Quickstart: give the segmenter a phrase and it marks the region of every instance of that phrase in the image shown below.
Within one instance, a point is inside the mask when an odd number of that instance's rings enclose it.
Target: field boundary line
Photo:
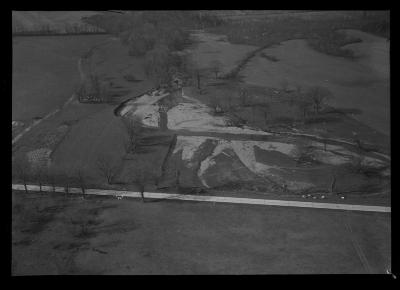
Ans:
[[[233,197],[215,196],[193,195],[188,195],[165,193],[145,192],[144,194],[145,198],[158,199],[192,201],[213,202],[255,205],[278,206],[292,207],[315,208],[323,209],[344,210],[370,212],[382,212],[391,213],[391,207],[377,206],[362,205],[344,204],[296,201],[262,199],[241,198]],[[100,189],[85,189],[85,195],[99,195],[123,197],[141,198],[141,194],[138,192]],[[17,190],[25,190],[24,185],[22,184],[12,184],[12,189]],[[71,188],[69,188],[69,193],[82,194],[81,188]],[[39,191],[39,185],[27,185],[27,189],[33,191]],[[53,188],[50,186],[42,186],[42,192],[53,192]],[[65,189],[61,187],[56,187],[55,192],[65,192]]]
[[[346,229],[349,233],[351,242],[363,266],[368,274],[372,274],[373,273],[370,265],[360,245],[354,236],[352,228],[347,219],[348,218],[347,215],[344,217],[344,221]]]
[[[72,96],[59,108],[49,113],[44,117],[38,120],[35,120],[31,125],[26,128],[13,139],[12,140],[12,145],[16,143],[20,138],[28,132],[34,127],[41,123],[43,121],[53,116],[67,106],[72,101],[75,96],[73,93]]]

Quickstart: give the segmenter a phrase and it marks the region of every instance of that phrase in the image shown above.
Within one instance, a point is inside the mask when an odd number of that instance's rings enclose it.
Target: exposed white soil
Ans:
[[[228,120],[223,116],[213,116],[210,109],[207,105],[198,103],[180,103],[168,111],[168,128],[174,130],[184,129],[189,131],[198,132],[232,133],[233,134],[248,134],[267,135],[271,135],[271,133],[255,130],[248,127],[238,128],[240,127],[226,126]]]
[[[183,88],[182,89],[182,97],[190,101],[195,103],[200,104],[201,102],[195,98],[191,97],[186,95]]]
[[[127,102],[119,114],[122,116],[128,115],[141,120],[144,125],[151,127],[158,127],[159,117],[159,107],[156,103],[163,98],[169,95],[169,93],[162,91],[154,90],[144,95],[133,101]]]
[[[178,136],[177,143],[173,153],[182,152],[182,160],[186,161],[187,167],[191,167],[195,164],[192,160],[194,155],[199,148],[207,139],[216,140],[218,143],[211,154],[201,162],[200,167],[198,171],[198,175],[203,184],[207,187],[209,187],[204,177],[208,169],[216,164],[215,158],[220,154],[224,154],[230,157],[234,157],[229,152],[233,152],[248,169],[258,175],[265,176],[271,176],[270,168],[279,168],[276,166],[271,166],[257,161],[254,152],[254,147],[256,146],[264,150],[273,151],[278,151],[286,155],[294,156],[295,145],[276,142],[252,141],[225,140],[220,138],[199,136]]]
[[[135,113],[135,115],[139,116],[141,119],[143,124],[150,127],[158,127],[160,115],[159,112],[159,106],[154,104],[155,105],[146,105],[139,108]]]
[[[223,140],[219,140],[218,144],[214,149],[211,155],[209,156],[201,162],[200,167],[198,171],[198,174],[199,178],[205,187],[206,185],[207,189],[209,186],[206,181],[204,177],[204,175],[208,168],[209,168],[216,164],[214,158],[218,156],[219,154],[223,153],[224,150],[229,149],[231,148],[230,143],[229,141]]]
[[[212,153],[200,163],[200,167],[197,173],[199,178],[205,187],[209,187],[206,180],[207,171],[216,164],[215,159],[222,153],[232,158],[232,151],[248,169],[257,175],[264,177],[274,177],[280,179],[279,174],[271,172],[271,168],[279,169],[279,166],[265,164],[257,161],[254,150],[256,146],[262,150],[271,151],[277,151],[291,157],[297,157],[296,145],[292,144],[277,142],[254,141],[226,140],[216,137],[194,136],[179,136],[173,154],[181,152],[181,157],[189,168],[194,166],[195,162],[193,160],[194,155],[199,149],[201,145],[208,139],[215,140],[218,142]],[[340,146],[332,145],[327,145],[327,151],[324,150],[324,143],[312,142],[312,145],[317,148],[312,151],[313,158],[326,164],[335,165],[339,165],[352,162],[352,157],[358,157],[358,154],[352,152]],[[283,180],[289,190],[296,190],[308,188],[313,185],[307,182]],[[362,159],[362,165],[374,166],[379,167],[385,164],[381,161],[374,158],[364,156]]]
[[[295,152],[296,146],[293,144],[284,143],[280,142],[273,142],[253,141],[246,141],[248,142],[252,142],[253,146],[258,146],[260,149],[272,151],[277,151],[282,153],[293,157],[295,156]]]
[[[182,97],[187,99],[191,103],[181,103],[167,111],[168,119],[168,129],[177,130],[183,129],[195,132],[209,132],[220,133],[243,134],[272,135],[270,133],[254,129],[244,126],[243,128],[231,126],[227,126],[228,121],[226,117],[222,116],[213,116],[211,108],[195,99],[186,95],[183,92]],[[133,101],[134,100],[127,102],[120,112],[120,116],[128,116],[141,120],[144,125],[157,128],[160,116],[158,111],[160,109],[156,103],[163,98],[169,95],[169,93],[161,91],[154,90]]]
[[[232,141],[232,147],[239,158],[243,164],[253,172],[257,174],[264,175],[269,175],[269,169],[274,167],[256,161],[256,159],[254,149],[254,143],[245,141],[244,142],[240,141]]]
[[[177,142],[173,152],[174,155],[180,151],[183,152],[181,156],[182,160],[186,161],[188,165],[188,167],[192,167],[195,163],[191,161],[195,153],[200,147],[209,137],[197,136],[178,136],[177,138]]]

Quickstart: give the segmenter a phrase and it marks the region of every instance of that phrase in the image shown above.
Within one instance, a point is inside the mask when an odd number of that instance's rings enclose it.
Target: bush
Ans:
[[[106,103],[110,101],[110,96],[103,85],[102,85],[100,80],[99,79],[96,75],[89,77],[89,80],[81,84],[76,91],[76,94],[78,97],[79,102],[84,103]]]

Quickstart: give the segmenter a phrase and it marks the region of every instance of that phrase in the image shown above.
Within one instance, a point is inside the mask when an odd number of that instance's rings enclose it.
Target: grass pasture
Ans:
[[[125,153],[123,144],[125,136],[121,120],[113,114],[114,104],[118,103],[125,99],[139,94],[151,88],[153,84],[146,79],[141,64],[140,60],[128,56],[127,49],[117,40],[106,35],[89,36],[25,37],[14,37],[13,94],[13,120],[23,121],[26,127],[34,117],[45,115],[62,105],[76,90],[81,80],[77,62],[81,56],[94,47],[90,68],[91,72],[97,75],[111,97],[111,104],[80,104],[76,99],[54,116],[46,120],[24,135],[12,149],[15,154],[23,154],[37,150],[46,149],[51,151],[50,157],[56,167],[63,171],[74,171],[81,166],[87,173],[89,183],[105,183],[98,171],[96,163],[99,156],[105,154],[114,162],[121,164]],[[125,75],[132,75],[140,81],[133,82],[126,79]],[[60,128],[68,128],[63,134],[53,138]],[[45,140],[50,138],[57,139],[50,143]],[[84,72],[89,73],[88,67],[84,67]]]
[[[213,61],[218,60],[221,64],[221,69],[220,73],[224,74],[231,71],[239,61],[243,59],[248,53],[256,49],[256,46],[246,45],[231,44],[221,35],[210,34],[202,32],[197,32],[192,34],[192,36],[196,41],[195,46],[190,49],[193,61],[202,69],[210,69]]]
[[[388,76],[389,66],[381,66],[377,68],[370,65],[374,57],[374,50],[370,51],[371,56],[352,61],[319,53],[309,48],[303,40],[291,40],[274,47],[265,49],[264,53],[276,57],[279,61],[270,61],[260,56],[254,57],[241,73],[245,82],[251,85],[280,88],[283,81],[288,82],[289,88],[294,89],[298,86],[307,87],[317,85],[328,88],[335,96],[329,101],[333,107],[354,108],[355,104],[363,112],[357,118],[376,130],[388,135],[390,129],[389,108],[390,97]],[[381,58],[386,58],[380,52]],[[388,50],[386,56],[388,59]],[[379,41],[387,41],[380,39]]]
[[[54,37],[50,36],[42,37],[13,37],[13,50],[12,103],[12,119],[28,122],[33,118],[38,116],[42,117],[62,105],[66,100],[70,98],[80,81],[78,67],[78,60],[82,54],[95,45],[104,41],[109,36],[103,35],[95,35],[89,36],[72,36]]]
[[[13,192],[12,227],[12,275],[100,274],[294,274],[385,273],[391,269],[390,214],[374,213],[345,212],[333,210],[274,207],[168,201],[148,201],[143,204],[140,200],[99,197],[67,197],[63,194]],[[360,252],[366,257],[363,261],[360,257]]]

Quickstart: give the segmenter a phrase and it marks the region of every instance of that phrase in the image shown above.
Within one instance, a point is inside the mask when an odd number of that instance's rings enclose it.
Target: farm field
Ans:
[[[80,25],[84,24],[82,21],[82,17],[86,17],[92,15],[99,14],[95,11],[12,11],[12,24],[14,28],[18,28],[29,31],[41,29],[44,26],[49,26],[52,30],[62,31],[65,29],[65,25]]]
[[[26,153],[38,154],[52,161],[52,164],[61,170],[74,170],[84,164],[89,176],[90,182],[100,182],[101,177],[95,168],[96,161],[100,154],[106,154],[114,161],[122,162],[124,133],[120,119],[113,114],[114,105],[128,96],[136,95],[152,87],[152,83],[146,80],[140,61],[128,56],[126,49],[121,43],[108,35],[90,36],[25,37],[14,38],[13,109],[13,120],[18,120],[24,124],[22,128],[27,126],[35,117],[41,117],[58,108],[74,93],[81,79],[78,62],[80,57],[90,49],[95,48],[91,69],[98,75],[110,94],[111,104],[83,104],[78,102],[76,98],[56,115],[44,121],[26,134],[13,149],[17,154]],[[139,81],[132,82],[125,79],[125,75],[134,75]],[[45,58],[46,46],[51,48]],[[28,68],[24,68],[27,63],[31,64]],[[35,53],[27,53],[33,49]],[[82,66],[82,70],[88,69]]]
[[[13,258],[12,270],[14,275],[99,274],[274,274],[352,273],[356,274],[375,273],[383,274],[391,268],[390,261],[390,214],[346,212],[332,210],[268,207],[186,202],[148,201],[144,203],[134,199],[116,199],[97,197],[82,199],[63,195],[13,192],[13,222],[12,226]]]
[[[202,69],[206,69],[209,68],[212,61],[218,60],[221,64],[221,74],[224,74],[234,69],[235,65],[246,56],[246,54],[258,48],[257,47],[248,45],[230,44],[223,35],[219,35],[203,32],[205,31],[195,31],[191,35],[195,42],[195,45],[188,49],[194,62]]]
[[[181,97],[171,95],[172,104],[167,111],[167,123],[168,131],[164,137],[155,131],[148,136],[162,143],[173,134],[178,134],[177,142],[170,156],[165,159],[170,141],[162,145],[153,147],[154,154],[136,154],[136,158],[127,157],[124,146],[125,134],[121,118],[114,115],[115,104],[134,98],[154,85],[147,79],[143,69],[142,60],[130,57],[117,38],[109,37],[90,47],[92,54],[90,65],[77,65],[82,78],[88,72],[95,73],[109,92],[113,106],[81,104],[76,100],[55,117],[42,123],[37,129],[27,134],[17,147],[34,156],[41,155],[54,165],[65,170],[74,171],[82,167],[88,172],[89,183],[102,184],[96,163],[100,155],[106,155],[120,167],[120,183],[129,186],[130,172],[140,164],[146,164],[146,156],[155,158],[159,162],[151,162],[154,171],[159,171],[163,165],[162,184],[167,187],[175,184],[176,171],[182,171],[182,185],[188,187],[194,186],[224,190],[250,190],[270,192],[291,190],[294,194],[306,190],[327,191],[338,169],[346,172],[336,183],[338,190],[357,190],[358,185],[374,190],[380,190],[376,186],[389,183],[388,175],[368,178],[347,168],[355,155],[354,150],[332,144],[327,146],[319,142],[307,142],[301,138],[277,136],[269,131],[273,128],[258,115],[263,113],[256,104],[240,107],[238,90],[243,86],[254,92],[256,102],[264,102],[272,98],[276,100],[271,106],[279,102],[280,95],[273,95],[273,90],[279,90],[280,78],[268,78],[269,82],[250,83],[248,76],[237,83],[230,81],[219,81],[221,85],[213,85],[216,81],[211,75],[203,76],[203,89],[200,93],[193,87],[183,87]],[[219,36],[196,31],[193,36],[198,42],[188,50],[194,60],[204,65],[204,70],[213,60],[220,59],[223,67],[221,73],[226,73],[234,69],[255,47],[231,44]],[[133,118],[139,117],[147,127],[157,127],[159,107],[165,97],[159,97],[151,104],[144,98],[137,105],[124,109]],[[231,114],[214,115],[209,105],[216,96],[222,99],[228,95],[237,107]],[[388,166],[387,160],[376,154],[366,154],[362,163],[380,170]],[[298,162],[305,143],[314,147],[313,153],[307,153],[311,163],[301,166]],[[291,106],[282,105],[270,108],[270,118],[276,118]],[[43,144],[43,136],[50,135],[61,130],[58,141],[53,144]],[[371,133],[363,135],[362,126],[355,124],[355,129],[363,138],[384,141]],[[336,68],[348,61],[319,54],[321,59],[327,58]],[[335,129],[334,135],[348,138],[350,126],[346,125],[347,134],[342,128],[329,126]],[[255,56],[243,71],[257,71],[263,62],[259,62],[258,67],[253,68],[252,63],[262,56]],[[309,79],[315,79],[317,75],[322,78],[318,68],[310,68]],[[362,71],[355,65],[349,68],[348,74],[352,76],[354,70]],[[235,123],[234,118],[240,118],[247,121],[247,125]],[[304,85],[304,78],[302,83],[289,83],[289,87]],[[313,56],[318,53],[304,48],[305,52]],[[285,76],[278,66],[276,75]],[[285,67],[296,68],[291,62]],[[251,187],[244,187],[246,182]],[[276,58],[281,57],[277,51]],[[134,81],[125,77],[130,76]]]
[[[362,110],[362,114],[357,116],[360,121],[380,132],[388,135],[390,130],[390,119],[389,44],[384,38],[374,37],[366,33],[357,33],[351,32],[365,40],[361,43],[351,44],[346,47],[358,51],[356,60],[349,60],[339,57],[329,56],[315,51],[307,45],[304,40],[290,40],[266,49],[260,54],[252,59],[241,73],[244,82],[254,85],[279,88],[283,81],[287,82],[290,89],[296,89],[296,86],[304,86],[318,85],[326,87],[331,90],[334,96],[329,102],[333,107],[354,108],[356,103],[357,107]],[[277,59],[273,61],[266,58],[262,54]]]
[[[13,26],[65,28],[72,24],[90,23],[108,34],[13,37],[12,121],[12,180],[13,184],[12,199],[12,276],[36,275],[231,274],[391,274],[391,212],[390,83],[390,33],[385,12],[380,15],[342,11],[265,11],[250,22],[245,11],[234,11],[241,20],[229,22],[202,11],[111,11],[107,13],[89,11],[69,12],[13,11]],[[221,197],[269,199],[284,206],[259,205],[264,201],[240,200],[248,204],[219,203]],[[42,186],[52,187],[55,192],[42,192]],[[318,203],[327,203],[324,209],[312,208]],[[349,210],[331,209],[337,203]],[[124,191],[141,198],[126,197]],[[92,195],[87,193],[104,194],[106,189],[109,196]],[[77,187],[83,194],[71,194]],[[159,193],[150,200],[149,192]],[[385,206],[378,214],[376,206]],[[182,201],[189,195],[192,201]]]
[[[78,59],[85,52],[93,46],[106,40],[110,36],[100,35],[92,35],[92,36],[34,37],[13,37],[13,65],[12,88],[13,95],[12,102],[12,119],[28,123],[32,118],[43,116],[62,105],[66,100],[70,98],[79,83]]]
[[[343,192],[362,191],[380,191],[390,185],[390,175],[380,176],[365,176],[351,169],[352,159],[360,154],[365,155],[364,165],[371,166],[379,171],[388,166],[390,160],[377,154],[359,153],[355,147],[349,146],[356,132],[361,139],[377,146],[387,154],[389,140],[379,132],[372,132],[370,128],[351,118],[340,115],[334,115],[326,117],[327,122],[324,129],[318,123],[299,126],[301,131],[290,128],[287,136],[272,132],[277,130],[286,131],[283,126],[279,130],[279,117],[292,115],[301,118],[295,107],[289,104],[279,87],[281,83],[263,83],[249,84],[246,79],[234,81],[213,79],[211,73],[202,77],[202,91],[190,86],[183,87],[179,96],[171,97],[175,100],[167,112],[167,128],[178,135],[176,144],[166,164],[166,172],[161,183],[165,186],[173,186],[176,182],[176,174],[180,174],[181,186],[235,191],[252,190],[261,193],[290,191],[299,194],[306,191],[319,192],[328,192],[333,179],[338,190]],[[209,63],[224,56],[222,73],[228,72],[240,62],[240,56],[230,54],[234,46],[219,36],[205,33],[200,43],[190,50],[192,58],[202,57],[201,63]],[[152,103],[147,103],[145,96],[134,106],[126,104],[123,113],[130,118],[138,118],[151,127],[157,127],[159,106],[163,100],[159,97],[155,99],[149,95],[148,100]],[[223,100],[228,97],[232,106],[229,112],[216,114],[212,108],[213,99]],[[246,87],[254,94],[252,103],[245,106],[241,105],[239,94],[240,87]],[[317,136],[326,132],[330,135],[332,143],[328,145],[320,142],[324,139],[308,140],[311,136]],[[275,123],[264,119],[262,108],[267,101],[269,107],[268,114],[270,119],[276,118]],[[313,148],[306,154],[308,159],[305,163],[299,162],[305,147]],[[209,42],[217,49],[209,54],[203,53]],[[313,79],[319,70],[310,70],[309,78]],[[247,121],[245,126],[234,120],[238,117]],[[253,59],[245,69],[252,70]],[[200,32],[195,32],[194,37],[198,40]],[[284,72],[280,71],[275,75],[284,76]],[[342,66],[348,61],[340,59]],[[242,54],[242,58],[246,56],[248,52]],[[354,105],[354,100],[348,102]]]

